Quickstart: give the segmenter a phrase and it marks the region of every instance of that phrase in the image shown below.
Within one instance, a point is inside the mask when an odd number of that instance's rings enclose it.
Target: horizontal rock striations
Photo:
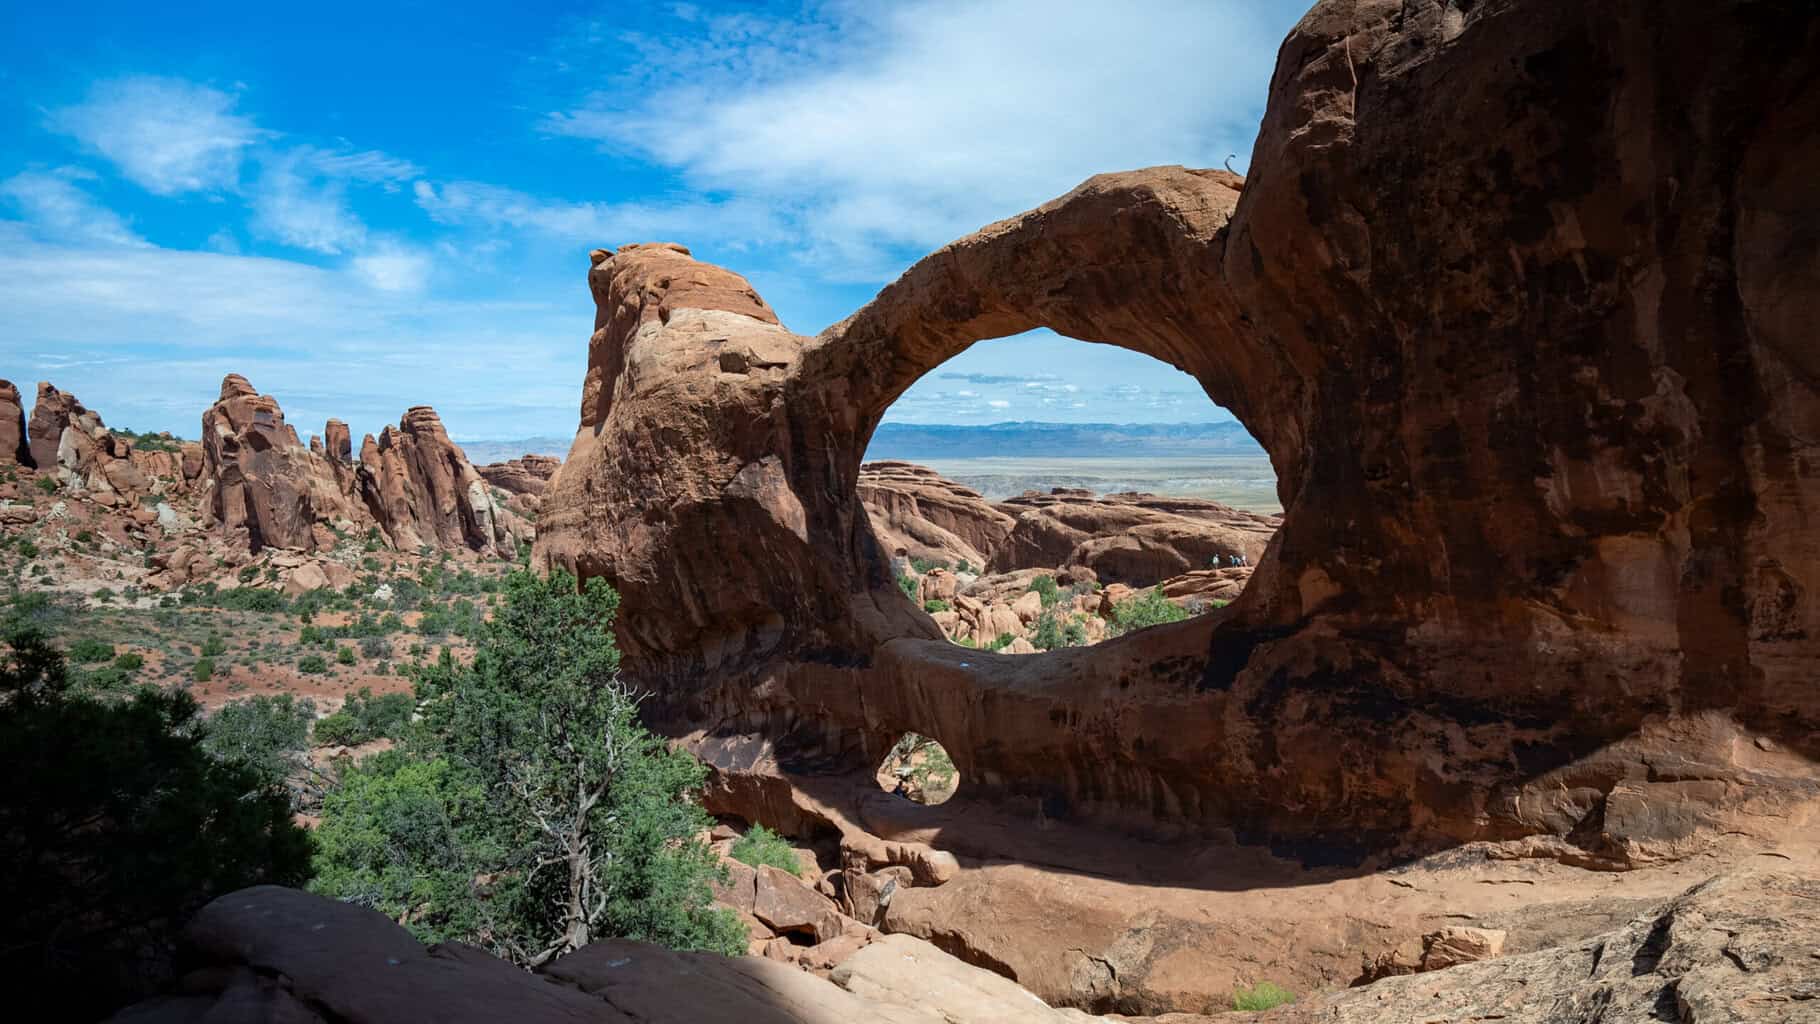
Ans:
[[[546,500],[537,557],[619,585],[627,666],[676,719],[863,772],[906,730],[939,738],[969,783],[957,799],[1038,800],[1048,813],[1158,829],[1217,828],[1344,852],[1538,834],[1622,851],[1602,821],[1672,846],[1737,800],[1784,784],[1739,765],[1728,750],[1620,744],[1646,724],[1712,710],[1810,757],[1820,754],[1820,692],[1809,683],[1820,631],[1820,555],[1805,511],[1819,503],[1816,376],[1802,312],[1820,290],[1820,262],[1795,240],[1820,211],[1807,185],[1820,160],[1820,87],[1800,73],[1817,45],[1805,13],[1735,2],[1669,7],[1629,0],[1598,12],[1551,0],[1441,8],[1330,0],[1314,7],[1284,42],[1249,177],[1169,167],[1097,177],[1060,199],[954,242],[918,263],[854,316],[812,339],[790,334],[742,279],[663,245],[599,252],[589,280],[597,305],[580,432]],[[1270,452],[1286,512],[1238,601],[1221,612],[1076,651],[1016,659],[955,648],[899,588],[857,490],[869,433],[911,382],[978,340],[1042,327],[1156,356],[1190,374]],[[1702,766],[1673,785],[1676,814],[1625,818],[1626,780],[1657,779],[1665,759]]]

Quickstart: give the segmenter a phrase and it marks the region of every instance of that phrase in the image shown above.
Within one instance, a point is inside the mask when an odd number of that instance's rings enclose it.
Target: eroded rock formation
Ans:
[[[219,399],[202,416],[202,439],[206,477],[211,481],[204,506],[231,541],[255,552],[269,546],[310,551],[334,546],[331,524],[352,530],[357,511],[330,463],[303,447],[273,396],[259,394],[243,376],[230,375],[224,379]]]
[[[409,408],[397,427],[384,427],[376,441],[370,434],[363,440],[358,475],[359,496],[394,548],[410,551],[425,545],[441,548],[461,547],[509,558],[516,550],[518,537],[530,535],[516,517],[495,502],[486,482],[448,436],[436,412],[426,405]]]
[[[995,549],[989,568],[997,573],[1035,566],[1087,566],[1104,582],[1143,587],[1204,568],[1252,565],[1262,556],[1281,519],[1238,510],[1213,501],[1142,494],[1094,495],[1088,492],[1059,489],[1047,494],[1028,493],[999,504],[998,508],[1016,518],[1008,537]]]
[[[1795,6],[1521,3],[1451,6],[1330,0],[1312,9],[1284,43],[1249,176],[1162,167],[1093,178],[1065,197],[941,248],[821,337],[791,335],[743,279],[666,245],[597,252],[589,280],[598,306],[578,439],[547,500],[538,557],[618,584],[628,666],[677,719],[863,770],[906,730],[939,738],[970,782],[960,798],[1039,799],[1052,814],[1155,827],[1213,827],[1348,850],[1540,834],[1609,846],[1615,799],[1631,785],[1651,789],[1650,812],[1624,825],[1666,841],[1767,780],[1738,767],[1730,750],[1607,750],[1647,722],[1714,707],[1808,755],[1819,755],[1820,693],[1808,679],[1820,631],[1820,554],[1807,510],[1816,505],[1816,373],[1804,313],[1820,290],[1820,258],[1796,241],[1818,212],[1808,182],[1820,163],[1814,24]],[[895,586],[856,489],[868,434],[912,381],[978,340],[1040,327],[1142,351],[1188,372],[1270,452],[1286,514],[1240,600],[1223,612],[1079,651],[1015,660],[955,648]]]
[[[0,379],[0,460],[32,468],[35,464],[30,448],[30,441],[21,396],[17,386],[10,381]]]
[[[856,493],[864,505],[876,537],[886,553],[982,571],[1013,530],[1014,517],[986,501],[981,495],[924,467],[900,461],[876,461],[861,466]]]

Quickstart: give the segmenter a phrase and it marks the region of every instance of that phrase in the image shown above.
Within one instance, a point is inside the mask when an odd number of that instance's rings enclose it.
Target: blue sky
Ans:
[[[52,379],[116,425],[193,435],[225,372],[243,372],[307,434],[330,415],[349,420],[359,438],[419,403],[434,404],[459,440],[572,434],[593,311],[585,281],[589,248],[665,239],[746,274],[792,329],[811,334],[847,315],[930,248],[1063,193],[1092,173],[1163,163],[1245,167],[1279,41],[1307,5],[1266,0],[979,0],[778,4],[359,4],[13,4],[0,43],[0,375],[23,384]],[[978,345],[922,379],[890,415],[913,423],[1042,420],[1161,422],[1225,418],[1184,375],[1142,356],[1039,334]]]

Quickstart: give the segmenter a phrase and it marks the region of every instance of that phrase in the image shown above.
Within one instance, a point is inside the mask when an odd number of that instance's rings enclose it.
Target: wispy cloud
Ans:
[[[264,135],[250,118],[234,113],[236,96],[205,85],[157,76],[137,75],[97,82],[82,103],[51,112],[49,126],[78,140],[85,148],[111,161],[127,179],[158,195],[232,188],[237,184],[244,151]]]
[[[27,221],[48,237],[101,245],[138,248],[149,244],[131,229],[123,217],[97,203],[77,182],[93,179],[94,175],[79,168],[64,167],[51,171],[26,171],[0,182],[0,195],[17,207]]]
[[[497,230],[503,229],[568,240],[577,245],[609,245],[658,240],[716,240],[744,245],[777,239],[783,231],[779,218],[761,204],[749,201],[719,201],[708,199],[627,203],[573,202],[543,198],[509,188],[473,181],[434,182],[417,180],[412,187],[417,205],[439,224]]]
[[[698,189],[761,198],[794,212],[802,251],[824,265],[865,259],[867,251],[925,249],[1060,193],[1095,172],[1159,163],[1213,164],[1249,148],[1282,27],[1260,4],[1195,0],[1143,0],[1113,5],[1085,0],[999,0],[967,5],[908,0],[894,4],[812,4],[803,18],[780,20],[749,15],[678,18],[664,35],[608,36],[610,46],[633,46],[641,56],[630,75],[638,87],[606,89],[544,117],[545,131],[598,141],[615,152],[633,151],[681,172]]]

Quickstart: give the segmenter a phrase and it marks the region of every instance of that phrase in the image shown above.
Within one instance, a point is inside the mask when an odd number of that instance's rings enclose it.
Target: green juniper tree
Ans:
[[[618,654],[610,632],[619,597],[598,578],[582,588],[560,571],[546,580],[522,569],[507,579],[504,600],[494,618],[479,627],[474,661],[462,666],[447,654],[415,672],[421,719],[408,734],[402,752],[354,769],[324,802],[318,890],[380,908],[428,938],[460,938],[481,943],[525,966],[536,966],[607,935],[637,938],[678,948],[741,952],[746,939],[736,917],[711,907],[711,884],[724,870],[700,838],[710,819],[692,799],[705,780],[705,768],[638,725],[637,700],[618,674]]]

